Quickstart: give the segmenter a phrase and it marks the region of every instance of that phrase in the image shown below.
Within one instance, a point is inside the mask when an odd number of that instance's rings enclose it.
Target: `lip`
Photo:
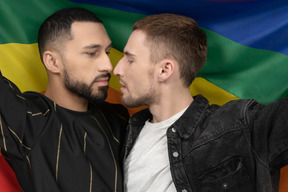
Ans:
[[[108,77],[103,77],[105,78],[100,78],[95,81],[95,82],[102,81],[109,81],[111,79]]]
[[[122,93],[126,90],[128,89],[124,86],[123,85],[120,89],[120,90]]]
[[[102,78],[98,79],[95,81],[93,82],[101,86],[108,86],[110,78]]]
[[[126,84],[122,81],[120,79],[119,83],[123,86],[120,88],[121,92],[122,92],[127,89],[126,86]]]

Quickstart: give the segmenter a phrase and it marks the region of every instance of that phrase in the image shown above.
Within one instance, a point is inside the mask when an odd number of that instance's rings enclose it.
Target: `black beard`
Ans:
[[[104,102],[104,101],[107,97],[107,93],[108,87],[109,86],[99,87],[97,93],[93,93],[92,87],[96,80],[100,78],[107,77],[111,78],[110,77],[112,76],[108,73],[109,74],[103,74],[96,77],[93,82],[89,85],[79,81],[72,81],[66,71],[64,71],[64,83],[66,88],[71,92],[76,95],[94,103],[100,104]]]

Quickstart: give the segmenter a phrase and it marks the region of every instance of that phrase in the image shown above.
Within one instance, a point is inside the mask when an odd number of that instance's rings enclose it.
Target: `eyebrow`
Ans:
[[[125,51],[123,52],[124,54],[125,55],[129,57],[135,57],[136,55],[129,52],[129,51]]]
[[[98,44],[92,44],[90,45],[84,46],[84,49],[93,49],[98,48],[96,49],[102,48],[102,45]],[[107,49],[112,47],[112,43],[111,43],[104,49]]]
[[[101,48],[102,46],[98,44],[90,44],[92,45],[88,45],[83,47],[84,49],[88,49]]]

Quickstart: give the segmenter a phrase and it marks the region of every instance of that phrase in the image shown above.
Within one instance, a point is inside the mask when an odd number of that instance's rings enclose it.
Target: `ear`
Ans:
[[[162,61],[161,62],[160,66],[159,81],[162,82],[163,82],[167,80],[173,73],[175,69],[175,64],[173,60],[164,60]]]
[[[43,62],[48,71],[52,72],[53,73],[59,73],[60,71],[59,55],[55,52],[51,51],[45,51],[43,55]]]

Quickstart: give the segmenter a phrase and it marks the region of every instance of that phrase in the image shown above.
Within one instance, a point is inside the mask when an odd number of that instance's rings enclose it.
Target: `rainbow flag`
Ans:
[[[46,72],[41,62],[37,47],[37,34],[40,24],[50,15],[57,10],[67,7],[81,7],[89,9],[102,19],[113,44],[113,48],[110,55],[111,60],[114,67],[122,56],[122,51],[131,32],[134,22],[147,15],[167,12],[185,15],[195,19],[208,36],[208,56],[207,63],[190,87],[192,95],[203,94],[210,102],[221,105],[231,100],[241,98],[253,98],[262,103],[266,104],[288,96],[288,79],[287,75],[288,67],[288,4],[286,0],[195,0],[191,1],[185,0],[76,0],[53,0],[47,1],[31,0],[27,1],[21,0],[2,0],[0,4],[0,69],[4,75],[18,85],[21,91],[31,90],[41,92],[45,91],[47,80]],[[0,192],[20,191],[15,175],[8,165],[0,163]],[[120,103],[120,86],[116,77],[112,76],[109,93],[108,101]],[[280,192],[288,191],[288,173],[284,168],[281,173]],[[139,109],[130,110],[131,114]],[[5,161],[2,156],[0,161]]]

